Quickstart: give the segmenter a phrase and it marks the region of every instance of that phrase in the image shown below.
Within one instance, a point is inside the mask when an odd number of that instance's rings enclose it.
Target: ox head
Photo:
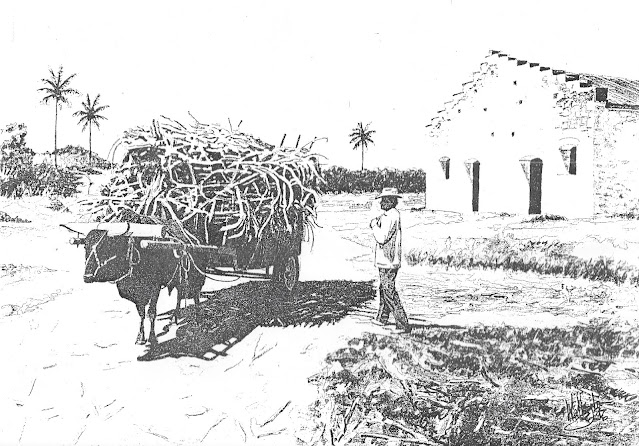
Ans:
[[[84,242],[85,250],[85,264],[84,283],[99,282],[116,281],[127,275],[130,269],[129,254],[129,237],[121,236],[109,237],[106,230],[92,230],[87,235]]]

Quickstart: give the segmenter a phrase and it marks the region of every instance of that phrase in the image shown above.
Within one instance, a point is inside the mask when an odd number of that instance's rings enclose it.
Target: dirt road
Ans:
[[[206,282],[203,323],[194,323],[192,301],[180,326],[167,327],[175,299],[162,293],[159,305],[159,345],[154,351],[134,344],[139,320],[133,304],[119,298],[113,284],[82,284],[83,251],[67,245],[68,234],[56,225],[70,216],[52,213],[42,221],[29,224],[5,224],[0,226],[3,248],[0,254],[0,333],[4,347],[0,388],[0,444],[223,444],[296,444],[298,438],[308,443],[313,435],[306,410],[317,397],[316,388],[307,379],[323,368],[327,354],[346,345],[347,340],[367,332],[387,333],[369,322],[377,304],[373,300],[375,274],[369,248],[350,240],[348,231],[336,231],[329,216],[318,231],[312,253],[307,245],[303,254],[300,296],[293,302],[285,302],[264,283],[242,281]],[[441,324],[512,324],[548,326],[577,324],[598,316],[623,322],[637,321],[635,290],[578,281],[498,272],[445,271],[422,267],[402,269],[398,283],[412,321],[418,325]]]
[[[134,345],[139,320],[133,304],[120,298],[112,284],[83,284],[83,250],[68,246],[69,235],[58,227],[55,217],[46,223],[0,226],[3,243],[0,264],[5,265],[0,280],[2,291],[0,333],[5,345],[0,388],[0,444],[220,444],[220,438],[227,444],[294,444],[296,435],[303,437],[304,412],[316,397],[315,389],[306,379],[321,369],[326,354],[345,343],[346,339],[372,327],[346,315],[355,299],[369,299],[373,289],[365,273],[353,271],[348,260],[334,254],[349,251],[349,242],[321,233],[312,253],[302,256],[302,301],[297,308],[283,308],[264,283],[222,278],[223,282],[208,281],[205,287],[207,322],[212,333],[223,324],[224,333],[214,338],[189,320],[160,334],[158,349],[151,355],[146,347]],[[168,325],[175,298],[164,293],[160,299],[158,332]],[[251,310],[254,315],[237,313],[238,305]],[[226,319],[216,327],[209,326],[216,317]]]

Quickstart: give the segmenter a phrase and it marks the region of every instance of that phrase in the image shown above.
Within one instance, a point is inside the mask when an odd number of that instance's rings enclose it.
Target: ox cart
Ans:
[[[294,225],[292,233],[266,233],[257,243],[235,242],[221,238],[219,244],[204,245],[181,242],[170,236],[167,226],[160,224],[150,224],[119,222],[105,222],[101,223],[69,223],[60,225],[76,235],[69,242],[77,246],[85,244],[85,238],[92,230],[105,231],[106,237],[126,237],[137,247],[146,251],[172,251],[177,259],[183,253],[204,253],[207,260],[206,265],[193,265],[205,276],[230,276],[273,281],[283,293],[292,294],[295,290],[299,281],[301,245],[305,234],[302,225]]]

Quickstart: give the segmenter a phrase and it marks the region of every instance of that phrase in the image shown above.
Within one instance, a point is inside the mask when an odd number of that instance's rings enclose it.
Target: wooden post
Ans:
[[[282,147],[286,137],[286,134],[284,134],[282,139],[281,142],[280,147]]]
[[[299,143],[301,138],[301,133],[298,137],[297,142],[295,147],[298,148]]]

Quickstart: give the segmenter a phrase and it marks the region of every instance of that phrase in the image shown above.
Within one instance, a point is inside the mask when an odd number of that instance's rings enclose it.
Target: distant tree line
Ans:
[[[397,187],[400,193],[423,193],[425,189],[426,172],[420,169],[399,170],[395,169],[366,170],[351,170],[341,167],[331,167],[322,171],[322,175],[326,182],[322,187],[323,192],[328,193],[363,193],[378,192],[385,187]]]

